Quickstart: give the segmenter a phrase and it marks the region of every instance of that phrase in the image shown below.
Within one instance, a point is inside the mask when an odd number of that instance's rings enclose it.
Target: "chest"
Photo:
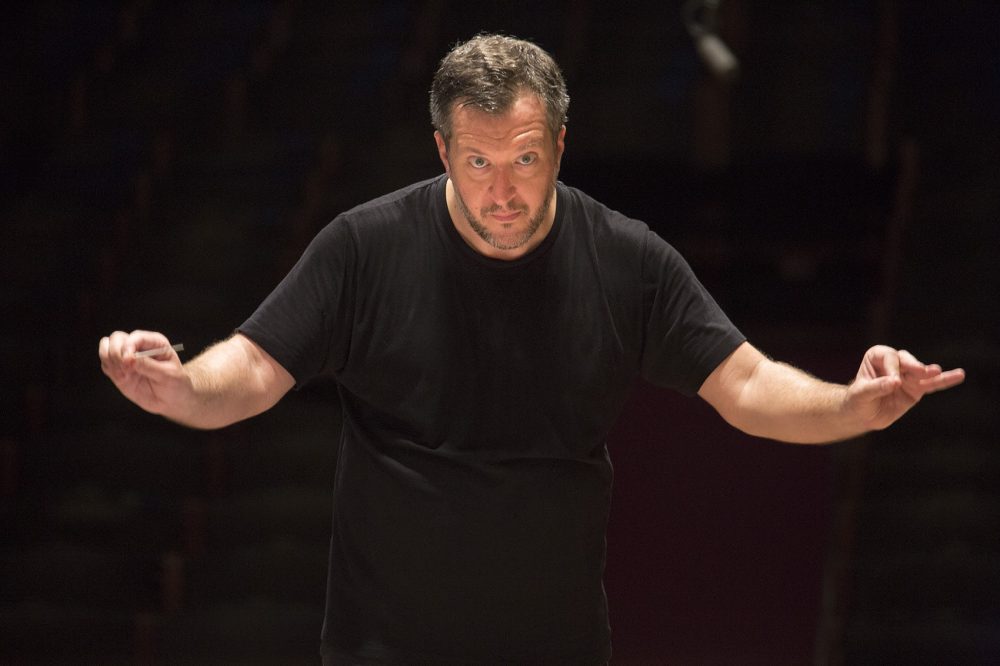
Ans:
[[[432,439],[454,435],[456,426],[463,430],[462,439],[516,439],[523,431],[560,430],[553,436],[564,440],[566,431],[587,440],[608,428],[635,373],[638,346],[632,331],[628,289],[610,289],[608,280],[586,256],[567,260],[556,257],[503,271],[451,262],[427,263],[426,258],[410,257],[363,277],[353,326],[351,350],[341,381],[366,404]]]

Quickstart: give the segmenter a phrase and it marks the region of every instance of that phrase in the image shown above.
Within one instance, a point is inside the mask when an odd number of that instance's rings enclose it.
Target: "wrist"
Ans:
[[[841,408],[841,419],[844,425],[844,429],[848,433],[845,439],[851,438],[863,435],[874,430],[870,417],[864,411],[862,402],[858,398],[857,388],[853,382],[850,384],[842,387]]]

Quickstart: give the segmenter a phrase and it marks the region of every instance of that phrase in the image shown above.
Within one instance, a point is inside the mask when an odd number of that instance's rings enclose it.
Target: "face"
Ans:
[[[544,104],[534,94],[523,94],[504,115],[492,115],[470,107],[455,106],[452,116],[452,136],[448,146],[439,132],[435,132],[439,155],[449,176],[448,205],[452,220],[459,232],[473,248],[485,255],[497,258],[512,259],[523,255],[538,245],[551,228],[555,214],[554,196],[556,179],[564,145],[565,128],[554,138],[548,126]]]

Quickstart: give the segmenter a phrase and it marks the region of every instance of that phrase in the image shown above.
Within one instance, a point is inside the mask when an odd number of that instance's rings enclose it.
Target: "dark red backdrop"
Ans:
[[[615,472],[615,485],[608,537],[608,563],[606,575],[616,658],[647,663],[735,663],[800,664],[812,661],[819,615],[822,574],[832,512],[832,457],[831,448],[779,444],[746,436],[730,427],[705,402],[643,384],[636,390],[609,441]],[[842,375],[845,363],[825,363]]]

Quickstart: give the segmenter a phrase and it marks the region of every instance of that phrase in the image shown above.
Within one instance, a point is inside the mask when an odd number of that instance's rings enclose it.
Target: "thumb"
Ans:
[[[874,400],[889,395],[901,385],[902,381],[899,377],[890,375],[856,382],[853,386],[854,392],[856,397],[862,400]]]
[[[175,360],[176,356],[172,355],[164,359],[160,359],[154,356],[134,357],[132,367],[133,371],[146,378],[155,380],[166,378],[175,368],[178,364]]]

